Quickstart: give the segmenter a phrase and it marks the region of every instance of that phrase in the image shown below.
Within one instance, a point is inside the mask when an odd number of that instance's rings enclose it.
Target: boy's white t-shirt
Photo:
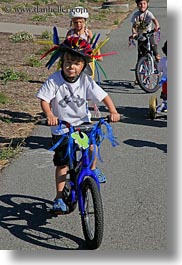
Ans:
[[[91,114],[88,108],[88,100],[92,100],[95,103],[101,102],[108,94],[99,86],[96,83],[91,77],[82,72],[80,76],[76,82],[70,83],[64,80],[62,76],[61,71],[57,71],[50,76],[40,89],[36,95],[40,99],[44,100],[51,104],[51,109],[54,115],[60,119],[65,121],[69,123],[74,126],[79,125],[85,122],[90,122]],[[61,132],[56,132],[57,126],[52,126],[51,130],[53,134],[61,134]]]
[[[152,22],[153,24],[152,20],[156,17],[154,17],[153,13],[148,10],[147,10],[144,12],[143,13],[138,10],[139,11],[137,11],[132,15],[131,19],[131,23],[135,25],[136,23],[139,27],[138,30],[140,31],[137,33],[142,33],[143,30],[143,32],[150,31],[152,30]],[[141,24],[144,20],[146,28],[144,29],[140,29],[140,22]]]

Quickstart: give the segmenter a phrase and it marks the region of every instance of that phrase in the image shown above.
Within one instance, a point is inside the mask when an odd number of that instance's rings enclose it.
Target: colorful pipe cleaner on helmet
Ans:
[[[78,54],[84,58],[87,64],[88,63],[93,61],[95,66],[98,78],[99,83],[100,81],[99,69],[103,74],[107,80],[107,76],[102,66],[98,63],[97,59],[100,57],[109,56],[109,55],[118,54],[118,52],[113,52],[102,54],[97,54],[99,49],[105,45],[109,39],[110,38],[107,38],[99,43],[98,43],[100,36],[100,32],[98,35],[94,34],[90,42],[88,42],[80,37],[71,37],[67,38],[61,43],[60,43],[58,34],[57,29],[55,26],[53,29],[53,47],[46,52],[41,56],[41,59],[45,58],[48,54],[52,53],[51,57],[47,63],[46,62],[46,67],[50,68],[55,62],[58,58],[60,58],[63,53],[63,52],[68,51]]]

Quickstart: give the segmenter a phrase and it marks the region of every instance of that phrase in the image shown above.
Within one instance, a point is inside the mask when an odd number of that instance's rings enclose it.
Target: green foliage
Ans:
[[[41,36],[39,37],[42,39],[52,40],[52,35],[53,35],[51,31],[45,30],[47,31],[42,32]]]
[[[23,31],[21,32],[19,32],[14,34],[9,37],[10,41],[15,43],[29,41],[33,41],[33,35],[27,32]]]
[[[31,20],[36,21],[46,21],[47,20],[47,16],[45,15],[36,15],[32,16]]]
[[[13,138],[7,147],[5,147],[1,148],[0,153],[0,160],[5,160],[13,157],[21,151],[21,147],[23,143],[24,140],[18,141],[17,143],[13,143]]]
[[[5,84],[9,81],[17,81],[15,80],[24,81],[28,79],[28,78],[27,74],[23,72],[18,72],[13,69],[7,69],[5,70],[4,71],[0,76],[0,81],[1,79],[4,83]]]
[[[27,58],[27,65],[33,67],[40,67],[41,66],[41,62],[40,59],[39,59],[34,55],[33,54],[31,55]]]
[[[0,3],[9,3],[15,1],[13,0],[0,0]]]
[[[4,93],[0,92],[0,104],[6,104],[8,102],[8,98],[7,97]]]
[[[119,25],[119,20],[115,20],[114,23],[114,25]]]

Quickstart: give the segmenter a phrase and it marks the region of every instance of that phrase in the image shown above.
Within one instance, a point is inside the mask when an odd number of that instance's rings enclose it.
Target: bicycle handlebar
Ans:
[[[99,125],[98,126],[99,129],[104,121],[105,122],[109,123],[111,122],[110,117],[111,116],[106,116],[108,117],[100,118],[98,123],[87,123],[75,126],[71,126],[68,122],[61,120],[62,121],[58,120],[58,124],[61,125],[63,124],[64,125],[69,129],[71,127],[73,127],[75,131],[82,131],[80,130],[88,131],[92,129],[95,124]]]
[[[148,32],[141,33],[137,35],[136,35],[134,39],[137,40],[138,40],[142,37],[149,37],[155,33],[155,30],[150,30],[152,31],[146,31]]]

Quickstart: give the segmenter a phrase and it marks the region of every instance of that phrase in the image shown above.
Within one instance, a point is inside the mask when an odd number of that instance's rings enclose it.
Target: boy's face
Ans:
[[[85,65],[84,58],[83,60],[80,56],[76,56],[67,52],[64,54],[63,61],[63,71],[66,76],[71,79],[73,78],[73,79],[81,73]]]
[[[144,11],[148,8],[148,4],[146,0],[143,0],[138,3],[138,7],[141,12],[146,12]]]
[[[73,23],[75,29],[80,30],[85,27],[85,19],[83,18],[74,18],[72,19]]]

